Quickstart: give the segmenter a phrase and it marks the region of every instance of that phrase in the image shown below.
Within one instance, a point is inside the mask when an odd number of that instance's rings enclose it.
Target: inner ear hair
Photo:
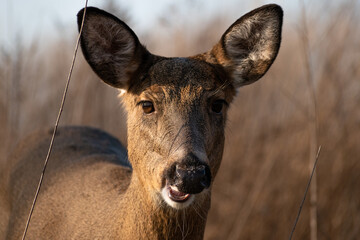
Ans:
[[[224,69],[233,85],[237,87],[253,83],[264,75],[270,67],[277,56],[281,40],[281,36],[283,12],[280,6],[273,4],[260,7],[246,14],[233,23],[225,32],[218,43],[208,52],[204,54],[196,56],[196,57],[221,67]]]
[[[278,6],[273,4],[271,5],[266,5],[251,12],[245,15],[235,22],[225,33],[222,38],[222,43],[226,54],[233,62],[235,68],[234,71],[235,84],[239,86],[252,83],[264,75],[275,59],[279,50],[281,39],[281,30],[283,13],[281,8]]]

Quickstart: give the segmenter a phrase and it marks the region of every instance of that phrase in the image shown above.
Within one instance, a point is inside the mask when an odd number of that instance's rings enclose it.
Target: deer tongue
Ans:
[[[190,196],[190,194],[185,193],[178,191],[171,187],[169,187],[169,198],[174,201],[179,202],[183,202],[187,200]]]

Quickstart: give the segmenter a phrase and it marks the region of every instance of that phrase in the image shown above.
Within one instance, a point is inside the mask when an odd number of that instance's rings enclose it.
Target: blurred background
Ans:
[[[360,25],[360,2],[355,0],[281,1],[272,0],[283,7],[285,13],[282,45],[277,59],[265,77],[256,83],[241,89],[231,107],[226,132],[226,145],[222,165],[213,188],[212,206],[206,228],[205,239],[287,239],[293,226],[307,183],[318,146],[322,145],[312,192],[308,195],[293,239],[359,239],[360,233]],[[0,0],[0,170],[6,170],[6,158],[19,140],[27,134],[42,127],[52,126],[55,122],[71,62],[77,35],[76,14],[84,5],[85,1],[64,0],[60,1],[35,0],[31,1],[9,0]],[[127,1],[123,0],[111,1],[90,0],[88,5],[102,8],[116,15],[127,23],[138,35],[141,41],[153,53],[166,56],[187,56],[208,50],[219,40],[223,32],[238,18],[247,12],[271,1],[229,0],[187,0],[179,1],[163,0],[153,1],[139,0]],[[86,125],[98,127],[113,134],[126,144],[126,116],[116,96],[117,91],[101,82],[84,60],[79,51],[60,125]],[[316,227],[310,227],[312,220]]]

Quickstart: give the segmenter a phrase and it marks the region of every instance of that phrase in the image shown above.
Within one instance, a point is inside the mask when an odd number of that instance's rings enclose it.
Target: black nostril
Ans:
[[[195,167],[192,166],[184,168],[178,165],[176,167],[176,173],[178,177],[183,178],[203,178],[206,174],[204,165],[202,165]]]
[[[211,178],[210,170],[208,166],[202,164],[196,165],[192,165],[185,166],[187,165],[176,165],[175,173],[176,177],[176,182],[175,180],[176,185],[180,191],[187,193],[190,193],[195,194],[201,192],[204,188],[208,188],[210,186]]]

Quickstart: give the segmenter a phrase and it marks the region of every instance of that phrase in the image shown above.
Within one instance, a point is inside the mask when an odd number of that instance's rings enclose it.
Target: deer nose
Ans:
[[[211,174],[209,166],[207,164],[203,163],[196,157],[192,153],[185,158],[185,160],[175,166],[174,182],[179,191],[185,193],[194,194],[199,193],[210,186],[211,180]]]

